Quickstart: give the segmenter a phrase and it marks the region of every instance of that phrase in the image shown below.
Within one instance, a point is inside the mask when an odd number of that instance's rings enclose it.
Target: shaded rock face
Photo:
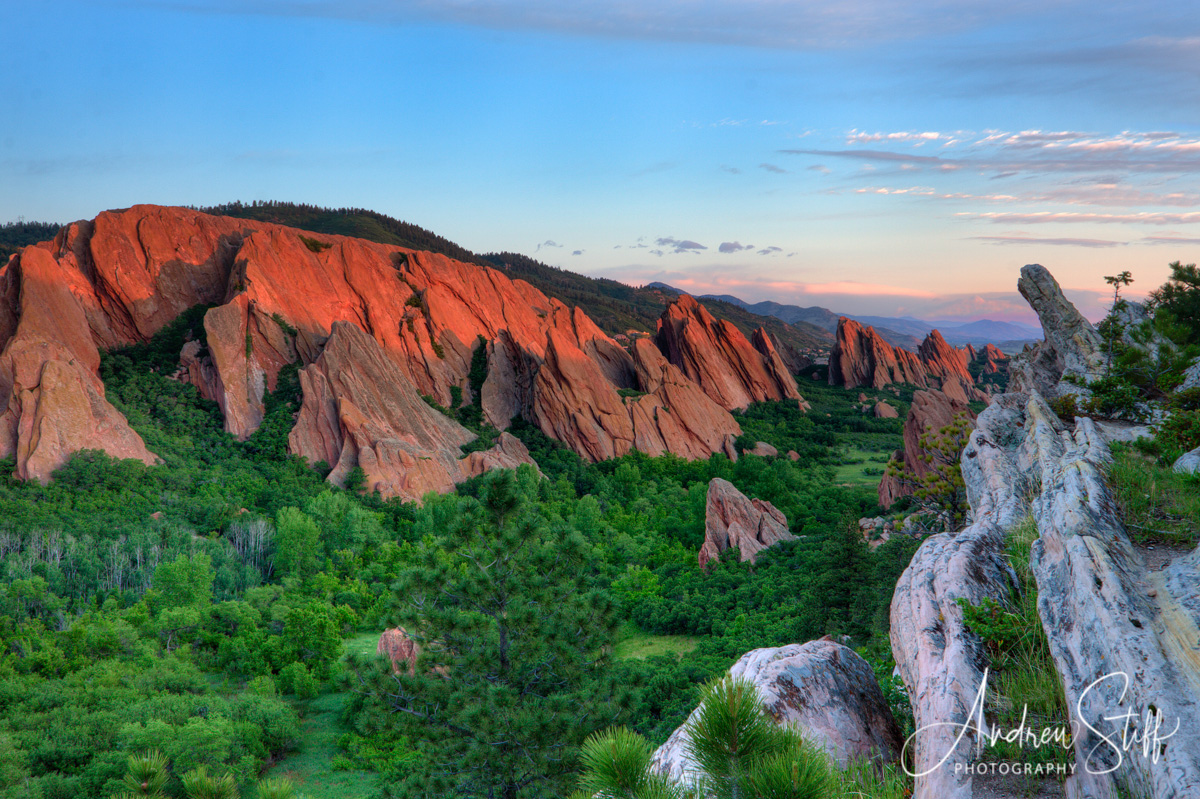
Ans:
[[[289,449],[310,462],[324,461],[333,467],[328,480],[342,486],[352,468],[361,467],[366,474],[366,489],[416,499],[430,491],[447,492],[461,479],[460,448],[476,436],[424,402],[407,377],[385,355],[378,342],[356,326],[339,321],[317,361],[299,372],[304,400],[289,439]]]
[[[760,352],[764,352],[764,347],[757,342],[760,336],[766,339],[782,359],[789,374],[796,375],[813,364],[812,359],[805,355],[796,351],[789,345],[783,342],[772,333],[768,333],[764,328],[758,328],[752,337],[752,343]]]
[[[861,758],[877,762],[894,762],[903,744],[901,733],[882,694],[870,665],[850,648],[826,639],[776,648],[754,650],[742,656],[730,670],[730,675],[751,682],[758,691],[767,712],[778,724],[793,727],[823,748],[842,765]],[[688,756],[689,726],[698,714],[695,710],[685,724],[680,726],[654,754],[651,763],[652,769],[683,785],[694,783],[699,766]]]
[[[970,351],[951,347],[937,330],[931,331],[914,353],[889,344],[872,328],[842,316],[839,320],[835,342],[830,354],[828,380],[830,385],[841,385],[847,388],[869,386],[878,389],[897,383],[906,383],[922,387],[939,388],[964,402],[975,400],[987,402],[987,395],[976,389],[967,366],[971,359]]]
[[[402,670],[407,670],[410,675],[415,673],[415,666],[419,653],[419,649],[415,642],[410,639],[403,627],[387,629],[382,633],[377,645],[377,653],[389,658],[394,672],[398,673]]]
[[[1010,364],[1010,390],[1027,392],[1035,390],[1051,399],[1066,393],[1079,393],[1079,388],[1072,383],[1063,383],[1064,379],[1089,382],[1103,376],[1105,368],[1102,339],[1090,322],[1066,299],[1054,277],[1041,265],[1033,264],[1022,267],[1017,289],[1037,313],[1044,332],[1044,341],[1025,350],[1013,358]]]
[[[710,481],[707,496],[705,538],[698,557],[701,568],[705,567],[708,561],[719,557],[721,552],[734,547],[739,549],[741,561],[755,562],[759,552],[779,542],[797,540],[789,531],[786,517],[772,503],[746,497],[729,482],[719,477]]]
[[[932,467],[924,459],[925,452],[920,443],[921,437],[930,431],[937,431],[951,424],[958,415],[965,414],[970,420],[976,417],[965,402],[937,390],[929,389],[915,392],[912,403],[904,424],[904,449],[893,454],[891,461],[900,467],[911,463],[911,472],[918,478],[928,473]],[[895,477],[885,474],[880,483],[878,493],[880,505],[885,508],[891,507],[898,499],[911,493],[911,487],[905,486]]]
[[[716,319],[691,295],[681,295],[663,311],[656,342],[668,361],[699,386],[713,401],[726,410],[743,409],[753,402],[788,399],[801,400],[795,381],[765,333],[756,336],[757,350],[731,322]]]
[[[107,400],[97,374],[100,350],[145,341],[183,311],[198,304],[213,305],[204,318],[207,350],[192,342],[182,351],[179,375],[221,406],[227,431],[245,439],[264,417],[263,394],[274,390],[280,368],[295,361],[308,368],[318,362],[339,323],[354,327],[374,342],[366,361],[372,373],[352,387],[318,367],[304,381],[307,429],[296,435],[294,445],[335,465],[334,479],[343,479],[351,464],[371,466],[380,489],[410,495],[429,486],[444,491],[464,468],[451,462],[462,431],[429,422],[421,410],[407,423],[368,397],[424,394],[449,407],[453,387],[472,401],[469,373],[475,348],[485,346],[490,370],[480,397],[486,420],[503,430],[519,414],[590,459],[613,457],[634,448],[701,458],[721,449],[742,431],[727,410],[760,399],[800,397],[778,351],[765,334],[755,347],[737,331],[695,308],[664,315],[679,356],[706,384],[641,345],[628,353],[583,314],[498,271],[436,255],[344,237],[304,233],[280,225],[212,216],[180,208],[140,206],[71,225],[53,242],[28,247],[0,268],[0,455],[17,455],[17,475],[44,479],[72,453],[88,446],[151,463],[156,458]],[[343,331],[338,346],[368,352],[367,341]],[[432,455],[416,455],[431,424]],[[645,396],[621,397],[618,389],[644,390]]]
[[[849,387],[868,386],[879,389],[893,383],[906,383],[923,386],[927,384],[924,367],[915,354],[889,344],[869,326],[864,326],[856,321],[843,317],[839,321],[834,345],[829,356],[829,384]]]

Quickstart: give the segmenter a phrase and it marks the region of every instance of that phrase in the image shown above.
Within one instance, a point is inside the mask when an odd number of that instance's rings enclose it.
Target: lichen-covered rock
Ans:
[[[1086,384],[1103,376],[1105,369],[1102,339],[1090,322],[1067,300],[1050,272],[1040,265],[1033,264],[1022,267],[1017,288],[1037,313],[1044,332],[1044,341],[1026,349],[1010,362],[1010,390],[1018,392],[1036,391],[1052,399],[1065,393],[1079,393],[1078,383]]]
[[[1068,797],[1135,795],[1163,799],[1200,795],[1200,644],[1200,573],[1195,570],[1195,556],[1178,560],[1162,572],[1150,573],[1130,542],[1104,476],[1109,458],[1107,441],[1089,418],[1079,418],[1072,431],[1058,432],[1052,412],[1036,396],[1029,404],[1026,426],[1034,474],[1042,487],[1032,506],[1040,537],[1033,544],[1030,563],[1038,586],[1038,609],[1074,720],[1085,723],[1074,737],[1077,770],[1067,783]],[[1118,717],[1127,711],[1140,719],[1139,731],[1159,725],[1158,740],[1150,740],[1144,757],[1138,744],[1122,748],[1130,733]]]
[[[703,568],[709,560],[716,559],[727,549],[738,547],[740,561],[755,562],[760,551],[783,541],[797,540],[789,531],[786,517],[772,504],[763,500],[748,498],[726,480],[714,477],[709,484],[706,507],[705,539],[698,556],[699,565]]]
[[[1194,474],[1200,472],[1200,446],[1186,453],[1178,458],[1173,465],[1173,470],[1178,473],[1189,474]]]
[[[792,727],[820,746],[842,765],[860,759],[889,763],[896,759],[903,743],[900,731],[883,696],[870,665],[848,647],[826,639],[776,648],[758,649],[744,654],[730,670],[730,676],[751,682],[758,691],[767,713],[779,724]],[[680,726],[652,756],[652,770],[684,785],[694,783],[698,767],[687,754],[690,724],[696,715],[695,710],[687,722]]]
[[[978,606],[985,598],[1004,603],[1017,580],[1004,556],[1005,531],[1015,526],[1026,513],[1026,483],[1021,466],[1023,395],[1001,395],[981,414],[962,457],[962,471],[975,521],[961,532],[932,535],[922,544],[896,584],[890,610],[890,637],[897,668],[909,692],[917,731],[906,754],[912,772],[917,773],[916,799],[951,799],[972,797],[973,777],[960,767],[974,761],[978,740],[974,732],[962,733],[983,678],[983,667],[988,661],[984,642],[966,627],[959,599]]]
[[[1177,391],[1200,388],[1200,358],[1198,358],[1184,371],[1182,383],[1178,386]]]

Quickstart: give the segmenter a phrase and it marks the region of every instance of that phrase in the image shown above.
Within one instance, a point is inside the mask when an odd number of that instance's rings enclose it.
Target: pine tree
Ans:
[[[465,796],[507,799],[565,796],[581,743],[588,733],[612,723],[618,712],[617,690],[606,678],[608,656],[615,628],[612,604],[607,593],[591,585],[590,548],[580,535],[563,523],[549,524],[518,490],[513,472],[500,472],[487,478],[481,500],[462,498],[441,540],[423,542],[417,564],[402,571],[396,584],[397,618],[421,648],[415,674],[378,664],[373,676],[358,672],[368,703],[377,703],[376,722],[416,743],[423,755],[418,771],[385,787],[385,795],[400,797]]]

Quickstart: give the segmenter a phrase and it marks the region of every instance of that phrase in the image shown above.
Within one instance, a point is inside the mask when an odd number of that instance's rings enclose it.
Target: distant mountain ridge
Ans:
[[[1041,340],[1042,332],[1039,327],[1019,323],[990,320],[980,320],[969,322],[957,322],[946,320],[924,320],[911,317],[891,317],[838,313],[819,306],[806,307],[769,301],[750,303],[735,296],[705,294],[698,298],[718,300],[742,308],[755,314],[775,317],[790,324],[807,323],[836,333],[839,318],[843,316],[870,326],[887,342],[914,352],[925,337],[936,328],[947,342],[958,346],[969,344],[980,346],[990,343],[998,345],[1003,349],[1015,349],[1014,345],[1022,342]],[[660,282],[653,282],[645,286],[683,294],[688,292]]]

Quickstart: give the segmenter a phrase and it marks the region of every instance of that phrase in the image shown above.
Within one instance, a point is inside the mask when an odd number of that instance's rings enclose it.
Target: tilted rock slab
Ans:
[[[829,357],[829,385],[841,385],[847,388],[869,386],[878,389],[894,383],[905,383],[922,386],[928,385],[925,368],[917,355],[888,343],[871,327],[842,316],[838,322],[835,341]]]
[[[928,473],[932,467],[924,461],[925,452],[920,443],[920,438],[930,432],[936,432],[951,424],[958,415],[963,415],[970,420],[974,420],[974,414],[963,400],[955,399],[938,390],[930,389],[914,392],[913,401],[905,420],[903,431],[904,449],[894,453],[889,464],[901,467],[910,464],[912,473],[918,478]],[[904,484],[893,475],[885,474],[877,488],[881,507],[888,508],[901,497],[912,493],[912,487]]]
[[[1200,575],[1195,554],[1175,561],[1163,572],[1150,574],[1127,536],[1104,473],[1109,460],[1107,441],[1090,419],[1080,418],[1072,431],[1057,433],[1052,412],[1037,397],[1029,404],[1028,435],[1038,444],[1034,466],[1042,487],[1033,505],[1039,536],[1032,549],[1031,565],[1038,585],[1038,607],[1073,718],[1084,723],[1075,736],[1076,774],[1067,781],[1067,797],[1105,799],[1133,795],[1162,799],[1200,796],[1200,603]],[[1135,729],[1142,733],[1161,724],[1144,755],[1141,743],[1123,744],[1123,722],[1104,720],[1126,712],[1136,714]],[[1153,721],[1154,708],[1163,716],[1160,722]]]
[[[861,759],[890,763],[897,758],[902,744],[902,737],[870,666],[850,648],[826,638],[802,644],[752,650],[741,657],[729,671],[731,676],[749,681],[755,686],[767,711],[777,724],[792,727],[820,746],[842,765]],[[695,783],[698,766],[688,755],[689,727],[699,712],[697,708],[654,754],[650,765],[653,770],[685,785]]]
[[[726,410],[743,409],[753,402],[788,399],[802,401],[795,381],[766,335],[755,336],[760,352],[729,320],[718,320],[692,296],[684,294],[670,304],[661,316],[656,342],[668,361],[701,387],[708,396]]]
[[[988,396],[977,389],[967,367],[970,357],[968,349],[956,349],[949,345],[938,330],[931,331],[922,342],[915,354],[889,343],[870,326],[842,316],[839,320],[834,344],[829,357],[828,383],[851,388],[866,386],[881,389],[891,384],[904,383],[924,387],[939,388],[964,402],[975,400],[987,402]]]
[[[1065,393],[1080,393],[1079,387],[1070,382],[1063,383],[1064,378],[1086,383],[1104,376],[1106,363],[1101,336],[1092,325],[1064,296],[1057,282],[1046,268],[1038,264],[1022,266],[1018,289],[1038,315],[1044,334],[1044,342],[1028,347],[1010,361],[1010,390],[1020,392],[1036,390],[1044,396],[1053,399]]]
[[[968,720],[988,659],[982,640],[966,628],[959,598],[978,606],[985,598],[1005,603],[1017,579],[1003,554],[1006,531],[1018,524],[1027,512],[1025,479],[1022,466],[1024,395],[1001,395],[981,413],[962,456],[962,470],[974,519],[962,532],[932,535],[921,545],[895,587],[890,609],[890,638],[897,669],[908,690],[918,732],[908,743],[905,755],[910,772],[916,774],[916,799],[955,799],[972,796],[973,777],[956,768],[974,761],[977,739],[973,733],[957,738]]]
[[[960,533],[933,536],[923,544],[896,586],[891,608],[891,640],[897,667],[909,691],[919,733],[908,746],[918,799],[959,799],[973,796],[973,778],[959,767],[973,762],[978,741],[972,729],[955,745],[971,713],[988,659],[981,641],[966,629],[956,599],[1006,601],[1013,579],[1003,558],[1004,534],[1032,512],[1039,535],[1032,548],[1030,561],[1038,592],[1038,611],[1066,694],[1074,735],[1076,773],[1067,780],[1067,796],[1073,799],[1115,799],[1119,794],[1176,799],[1200,794],[1200,552],[1178,559],[1161,572],[1150,573],[1128,539],[1104,477],[1109,440],[1085,417],[1068,428],[1036,393],[1000,395],[982,415],[961,460],[974,520]],[[1122,742],[1123,719],[1108,720],[1132,712],[1139,735],[1147,732],[1147,711],[1164,716],[1144,756],[1140,739]]]
[[[763,500],[747,498],[728,481],[721,478],[712,478],[707,492],[705,540],[699,553],[699,565],[703,568],[709,560],[719,558],[721,552],[734,547],[740,549],[739,561],[755,562],[760,551],[783,541],[797,540],[789,531],[786,516],[772,504]]]

